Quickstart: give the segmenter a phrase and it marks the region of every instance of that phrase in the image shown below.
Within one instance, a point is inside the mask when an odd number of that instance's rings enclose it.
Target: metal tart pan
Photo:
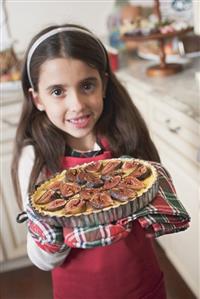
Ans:
[[[91,212],[85,212],[80,214],[70,215],[53,215],[47,212],[39,211],[36,208],[32,203],[31,199],[30,202],[35,212],[41,219],[41,220],[45,221],[51,225],[67,227],[82,227],[99,225],[108,224],[127,217],[138,211],[146,206],[153,200],[156,195],[158,191],[159,186],[159,182],[156,170],[151,164],[147,164],[149,165],[153,171],[154,179],[153,183],[139,196],[124,202],[118,202],[120,203],[100,210],[94,210]],[[138,160],[144,163],[146,161]]]

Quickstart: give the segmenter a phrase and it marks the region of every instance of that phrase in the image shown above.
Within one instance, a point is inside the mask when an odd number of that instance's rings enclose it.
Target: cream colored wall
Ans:
[[[97,34],[101,36],[106,34],[107,30],[106,23],[107,17],[112,10],[114,0],[98,0],[88,1],[84,0],[74,1],[36,1],[38,0],[32,1],[28,0],[24,1],[12,1],[6,0],[5,5],[8,16],[8,22],[12,38],[15,40],[14,47],[17,52],[23,52],[32,37],[45,26],[55,24],[60,24],[70,22],[70,23],[74,22],[87,27],[94,31]]]

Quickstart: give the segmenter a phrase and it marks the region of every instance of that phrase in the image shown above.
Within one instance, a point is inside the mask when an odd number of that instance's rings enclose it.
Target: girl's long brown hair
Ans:
[[[106,50],[101,48],[95,38],[81,32],[73,31],[59,33],[42,42],[35,51],[32,57],[30,65],[31,78],[34,86],[34,90],[38,92],[38,82],[41,65],[47,60],[62,57],[68,57],[81,60],[98,70],[104,85],[105,83],[105,72],[108,76],[108,80],[106,90],[106,96],[104,100],[104,108],[101,116],[96,125],[96,132],[97,136],[103,136],[107,138],[114,157],[119,157],[123,155],[129,155],[136,158],[155,161],[160,161],[158,153],[154,144],[151,139],[146,125],[142,117],[125,89],[115,76],[110,67],[108,57]],[[64,154],[67,146],[66,141],[66,133],[55,127],[48,119],[45,112],[38,111],[34,105],[29,91],[30,83],[28,79],[26,65],[28,52],[32,44],[43,34],[55,28],[70,26],[86,29],[82,27],[70,24],[61,26],[51,26],[40,32],[31,42],[25,58],[22,73],[22,84],[24,95],[24,99],[22,111],[16,135],[12,165],[12,177],[15,190],[19,205],[21,206],[21,200],[18,176],[18,167],[19,161],[23,147],[27,145],[33,145],[35,153],[35,162],[32,170],[29,191],[31,191],[44,165],[52,174],[60,170],[60,159]]]

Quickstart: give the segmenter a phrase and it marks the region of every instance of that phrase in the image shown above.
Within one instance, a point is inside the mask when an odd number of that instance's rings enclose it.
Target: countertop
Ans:
[[[120,54],[120,68],[117,72],[119,75],[126,76],[134,83],[140,86],[144,91],[149,92],[157,98],[158,98],[172,106],[176,109],[184,113],[193,119],[200,123],[200,83],[199,79],[200,67],[200,57],[193,58],[186,64],[183,65],[183,71],[178,73],[174,75],[163,77],[150,77],[146,75],[146,70],[148,66],[156,64],[155,62],[150,62],[144,59],[138,58],[134,55],[130,55]]]

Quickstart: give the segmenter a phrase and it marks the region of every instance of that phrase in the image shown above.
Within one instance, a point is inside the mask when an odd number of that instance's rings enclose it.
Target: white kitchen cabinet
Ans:
[[[27,256],[26,251],[26,226],[23,224],[18,224],[16,221],[16,216],[20,211],[16,201],[11,178],[11,165],[13,149],[13,143],[16,130],[16,126],[20,115],[21,103],[18,102],[10,104],[1,106],[1,123],[0,156],[1,169],[0,188],[1,225],[0,228],[1,233],[0,252],[0,263],[0,272],[20,265],[17,261]]]
[[[131,97],[134,103],[140,112],[146,123],[148,124],[150,120],[149,107],[149,103],[151,100],[151,96],[149,92],[151,89],[147,87],[144,87],[144,85],[140,82],[135,82],[134,78],[131,78],[130,75],[128,75],[122,72],[121,74],[120,71],[117,75],[118,78],[122,84],[126,89]],[[148,97],[144,97],[144,88],[148,95]],[[142,88],[140,88],[138,87],[138,83],[140,87],[141,87],[142,84]]]
[[[178,197],[181,201],[191,217],[190,228],[183,232],[166,236],[164,240],[159,239],[160,244],[164,247],[166,253],[186,282],[196,295],[198,298],[199,292],[199,282],[200,284],[199,267],[200,252],[199,243],[200,234],[199,227],[199,215],[200,207],[199,188],[200,180],[199,182],[200,166],[197,156],[200,146],[200,139],[198,127],[198,123],[167,105],[159,101],[156,101],[152,104],[151,127],[153,133],[152,137],[160,153],[162,163],[166,166],[172,177],[176,188]]]
[[[158,239],[160,244],[164,248],[167,255],[173,263],[176,268],[186,282],[194,292],[197,295],[199,291],[199,267],[198,262],[200,257],[199,248],[199,239],[200,235],[199,226],[199,220],[200,202],[198,199],[198,186],[198,182],[191,178],[192,177],[177,164],[174,160],[177,154],[169,144],[167,144],[155,136],[154,137],[154,141],[159,151],[163,164],[171,174],[177,193],[178,197],[181,201],[191,217],[191,221],[190,226],[186,231],[161,237]]]
[[[12,184],[10,172],[12,155],[12,143],[2,145],[6,147],[6,152],[2,153],[1,160],[1,165],[3,173],[1,180],[1,186],[2,194],[1,205],[3,210],[2,217],[2,241],[4,245],[6,258],[8,260],[20,257],[26,254],[26,230],[25,225],[21,225],[16,222],[16,215],[20,212],[15,199],[15,196]]]
[[[174,149],[174,156],[172,157],[172,161],[181,167],[182,170],[188,173],[188,174],[195,181],[199,180],[199,175],[200,161],[198,161],[198,153],[200,149],[200,145],[199,124],[191,118],[178,111],[171,107],[167,104],[160,101],[153,101],[151,107],[151,120],[150,124],[152,133],[157,136],[159,140],[161,140],[169,145]]]
[[[154,91],[154,85],[150,86],[127,74],[122,71],[118,77],[128,90],[131,97],[147,123],[149,129],[153,140],[157,147],[163,164],[170,173],[172,177],[177,193],[178,197],[190,215],[191,219],[190,227],[185,231],[173,234],[163,236],[157,239],[165,251],[167,255],[185,281],[197,297],[200,298],[200,187],[200,135],[200,127],[199,123],[172,105],[165,101],[163,96],[158,91]],[[174,98],[167,99],[173,103]]]

